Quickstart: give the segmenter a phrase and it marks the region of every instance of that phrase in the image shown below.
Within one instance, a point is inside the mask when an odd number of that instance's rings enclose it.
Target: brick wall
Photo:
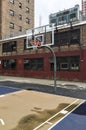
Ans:
[[[14,1],[14,4],[10,3],[9,0],[0,0],[1,3],[2,1],[2,5],[0,3],[0,6],[2,6],[2,12],[1,10],[0,13],[2,17],[1,17],[3,22],[2,23],[1,27],[2,31],[2,36],[3,38],[7,36],[9,36],[13,34],[13,35],[17,34],[16,35],[22,34],[24,32],[25,34],[26,29],[31,28],[35,27],[34,26],[34,0],[30,0],[30,3],[27,2],[23,0]],[[9,28],[9,24],[10,22],[14,23],[14,29]],[[10,16],[10,9],[14,11],[14,16]],[[29,24],[25,22],[26,18],[29,18],[30,19],[30,23]],[[27,6],[30,10],[30,12],[28,13],[26,13],[26,8]],[[19,32],[19,26],[22,26],[22,32]],[[23,3],[22,4],[22,8],[19,8],[19,2]],[[19,20],[19,14],[23,15],[22,16],[22,20]]]
[[[86,25],[82,25],[84,26],[81,26],[81,43],[83,47],[83,49],[86,49]]]
[[[55,46],[53,45],[52,47],[55,52],[61,52],[59,53],[63,52],[68,51],[66,52],[73,51],[77,51],[78,49],[78,51],[82,49],[82,50],[85,49],[86,49],[86,25],[79,25],[81,26],[77,26],[73,28],[76,29],[80,28],[80,44],[72,44],[68,45],[66,44],[59,46]],[[41,48],[37,50],[32,49],[24,50],[24,40],[26,37],[23,38],[15,39],[17,42],[17,51],[15,52],[11,52],[7,53],[9,52],[3,53],[0,54],[1,55],[19,55],[22,54],[20,55],[26,54],[30,54],[45,53],[45,52],[49,53],[49,50],[45,48]],[[48,32],[46,35],[46,43],[45,41],[46,45],[48,43],[50,43],[51,39],[50,41],[51,37],[51,33]],[[0,52],[2,52],[2,47],[1,45],[0,48],[1,51]],[[58,30],[61,31],[65,31],[63,30]],[[1,43],[3,42],[0,43],[2,44],[5,42]],[[67,30],[69,30],[68,27]]]
[[[0,0],[0,40],[1,38],[1,30],[2,18],[1,20],[2,16],[1,11],[2,10],[1,6],[2,8],[2,1]]]

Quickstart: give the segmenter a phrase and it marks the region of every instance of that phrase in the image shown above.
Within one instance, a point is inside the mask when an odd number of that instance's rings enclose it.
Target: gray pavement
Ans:
[[[56,94],[60,95],[73,97],[75,98],[79,98],[86,99],[86,83],[84,82],[79,82],[69,81],[65,81],[57,80],[56,85],[56,92],[55,89],[54,84],[54,80],[42,79],[29,78],[21,77],[5,76],[0,76],[0,85],[3,85],[12,87],[16,87],[24,89],[31,90],[39,91],[49,93]]]
[[[11,81],[23,83],[27,83],[38,84],[45,85],[54,86],[54,80],[49,80],[51,79],[47,80],[49,79],[42,79],[30,78],[20,77],[6,76],[0,76],[0,81]],[[57,87],[67,88],[70,89],[68,88],[77,89],[83,90],[81,89],[86,89],[86,82],[78,82],[74,81],[76,82],[72,81],[66,81],[58,80],[56,81]]]

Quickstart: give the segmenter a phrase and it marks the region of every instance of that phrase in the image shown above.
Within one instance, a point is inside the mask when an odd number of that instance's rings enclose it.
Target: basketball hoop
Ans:
[[[30,40],[29,42],[31,46],[41,46],[41,41],[38,39],[33,39],[35,40]]]
[[[44,46],[45,44],[50,45],[54,45],[54,29],[53,25],[52,27],[49,25],[44,25],[46,26],[42,26],[35,28],[34,28],[27,30],[26,35],[26,48],[29,49],[29,48],[36,49],[41,46]],[[39,34],[39,30],[41,30],[40,32]]]
[[[29,41],[30,46],[31,45],[34,50],[37,50],[37,47],[41,46],[41,39],[38,37],[36,37],[30,40]]]

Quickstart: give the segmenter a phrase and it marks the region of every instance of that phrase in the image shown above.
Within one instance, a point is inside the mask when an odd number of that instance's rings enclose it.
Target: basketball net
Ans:
[[[37,47],[39,46],[35,45],[31,47],[34,49],[32,50],[37,50],[38,48]]]

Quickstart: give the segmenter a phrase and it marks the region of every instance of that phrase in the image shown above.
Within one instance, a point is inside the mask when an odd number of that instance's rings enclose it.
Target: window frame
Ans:
[[[19,19],[22,20],[22,16],[23,15],[19,14]]]
[[[26,21],[27,24],[30,24],[30,19],[26,17],[25,21]]]
[[[9,14],[11,15],[9,16],[14,16],[14,10],[10,9]]]
[[[30,13],[30,8],[28,7],[26,7],[26,13]]]
[[[17,65],[17,63],[16,59],[3,59],[2,62],[2,68],[5,70],[15,70]]]
[[[19,26],[19,31],[22,32],[22,26]]]
[[[66,56],[60,57],[56,57],[56,66],[58,71],[80,71],[80,56],[78,55],[74,56]],[[54,62],[50,62],[50,68],[52,72],[54,69]],[[66,64],[67,67],[65,67]],[[63,66],[64,64],[64,68]]]
[[[12,42],[7,42],[2,44],[2,51],[3,53],[8,52],[18,51],[17,50],[17,41],[10,41]]]
[[[30,0],[26,0],[26,2],[30,3]]]
[[[10,3],[14,4],[14,0],[9,0]]]
[[[19,2],[19,8],[22,9],[22,4],[23,3]]]
[[[14,23],[10,22],[9,24],[9,28],[14,29]]]
[[[71,29],[67,31],[57,32],[54,34],[54,46],[59,46],[66,45],[79,44],[80,44],[80,29],[79,28],[77,29],[72,29],[71,31]]]
[[[36,71],[43,71],[44,69],[44,58],[24,58],[23,63],[24,67],[24,71],[25,70],[31,71],[29,70],[33,71],[31,70]]]

